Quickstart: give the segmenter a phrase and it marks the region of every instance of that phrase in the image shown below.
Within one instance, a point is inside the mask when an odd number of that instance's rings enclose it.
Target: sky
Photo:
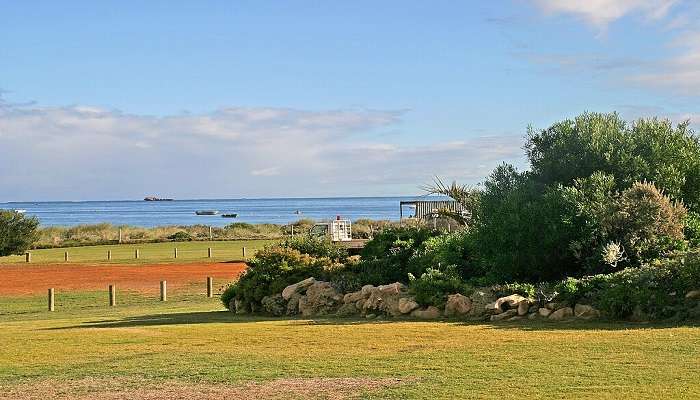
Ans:
[[[656,116],[700,127],[700,3],[694,0],[647,0],[343,1],[22,1],[0,0],[0,201],[29,201],[139,199],[148,195],[181,198],[302,197],[415,195],[435,178],[477,185],[502,161],[527,169],[522,147],[528,126],[543,128],[586,111],[618,112],[628,120]]]

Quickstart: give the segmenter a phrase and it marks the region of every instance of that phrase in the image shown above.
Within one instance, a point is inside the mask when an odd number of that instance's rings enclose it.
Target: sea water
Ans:
[[[332,219],[339,216],[353,220],[364,218],[379,220],[399,220],[400,201],[426,199],[422,197],[375,197],[240,199],[186,200],[162,201],[90,201],[68,202],[20,202],[0,203],[0,209],[26,210],[26,214],[38,217],[42,226],[72,226],[82,224],[111,223],[117,225],[130,225],[148,227],[170,225],[185,225],[202,224],[214,226],[222,226],[234,222],[287,224],[303,218],[309,218],[318,221]],[[196,210],[218,210],[220,215],[208,216],[195,216]],[[238,213],[237,218],[222,218],[221,213]],[[403,214],[410,213],[411,209],[405,209]]]

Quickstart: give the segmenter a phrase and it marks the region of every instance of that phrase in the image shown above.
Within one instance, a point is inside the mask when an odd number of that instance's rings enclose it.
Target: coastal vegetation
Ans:
[[[479,189],[438,181],[429,191],[449,196],[461,203],[464,211],[455,216],[443,211],[444,217],[457,219],[465,228],[449,233],[427,227],[388,227],[372,236],[358,259],[329,255],[299,241],[288,241],[265,249],[250,264],[250,269],[221,296],[225,306],[238,312],[255,312],[305,314],[288,298],[274,297],[290,287],[308,301],[321,295],[322,313],[331,310],[361,314],[407,314],[397,311],[398,300],[414,302],[430,311],[431,316],[452,300],[472,303],[466,296],[487,291],[493,296],[504,288],[528,303],[518,314],[537,316],[537,308],[574,315],[573,308],[595,307],[593,314],[614,318],[655,319],[673,318],[677,320],[700,317],[700,258],[697,247],[700,182],[700,141],[685,123],[674,126],[667,120],[647,119],[628,124],[616,114],[585,113],[574,119],[559,122],[544,130],[529,129],[526,147],[531,169],[522,172],[507,163],[497,167]],[[372,290],[379,290],[383,296],[394,290],[397,304],[383,304],[372,300]],[[516,316],[506,306],[491,311],[509,314],[501,318]]]
[[[44,248],[101,245],[118,243],[120,229],[122,233],[122,243],[169,242],[194,241],[210,240],[209,225],[168,226],[154,227],[150,228],[125,225],[115,225],[107,223],[81,225],[66,227],[60,226],[42,227],[38,228],[37,237],[32,239],[31,248]],[[281,239],[293,235],[306,235],[315,223],[312,219],[301,219],[289,225],[268,224],[254,224],[242,222],[235,222],[222,227],[211,227],[211,239],[220,240]],[[359,219],[353,222],[353,237],[364,239],[369,238],[376,232],[388,227],[399,225],[395,221]]]
[[[36,218],[27,216],[22,213],[14,211],[0,210],[0,257],[16,254],[21,254],[32,246],[39,236],[37,230],[39,223]]]

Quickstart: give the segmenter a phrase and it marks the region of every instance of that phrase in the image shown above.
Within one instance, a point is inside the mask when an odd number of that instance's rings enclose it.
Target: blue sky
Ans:
[[[526,167],[520,146],[528,125],[542,127],[585,111],[617,111],[630,120],[648,115],[700,123],[700,30],[694,26],[700,11],[692,0],[537,0],[441,2],[382,1],[326,2],[299,1],[37,2],[0,1],[0,200],[61,200],[138,198],[151,194],[180,198],[372,195],[414,194],[435,175],[475,185],[502,160]]]

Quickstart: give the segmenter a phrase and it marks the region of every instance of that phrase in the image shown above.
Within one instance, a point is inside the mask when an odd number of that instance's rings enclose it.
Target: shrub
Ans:
[[[347,250],[343,247],[324,238],[319,238],[301,235],[284,241],[285,246],[296,250],[303,254],[306,254],[316,258],[324,257],[340,263],[345,262],[348,256]]]
[[[366,244],[361,253],[362,261],[352,268],[356,273],[360,274],[367,283],[376,285],[399,281],[400,282],[408,282],[408,273],[412,272],[419,277],[430,265],[425,265],[418,268],[414,265],[410,265],[411,260],[416,257],[425,241],[433,237],[439,236],[441,232],[423,227],[400,227],[387,229],[377,234]]]
[[[180,231],[168,236],[169,241],[170,240],[177,241],[192,241],[193,239],[192,235],[185,231]]]
[[[0,212],[0,256],[4,256],[16,254],[22,254],[28,250],[38,238],[38,230],[39,221],[34,217],[29,217],[14,211],[6,211],[4,210]]]
[[[483,276],[484,272],[475,261],[474,236],[473,231],[466,229],[454,232],[431,237],[424,241],[415,252],[408,262],[408,272],[415,276],[419,276],[426,270],[426,266],[447,266],[452,265],[462,279],[468,279]]]
[[[569,278],[555,285],[554,290],[558,293],[557,300],[573,305],[580,302],[594,305],[611,318],[627,318],[638,312],[650,319],[659,319],[675,316],[684,317],[687,312],[684,296],[687,292],[700,287],[700,253],[690,252],[676,255],[668,259],[655,261],[638,268],[627,268],[617,272],[586,277],[579,279]]]
[[[466,294],[466,286],[457,273],[454,267],[448,267],[443,270],[429,268],[417,278],[413,275],[409,273],[409,290],[414,295],[417,302],[422,305],[432,305],[438,307],[444,306],[448,295],[457,293]]]

